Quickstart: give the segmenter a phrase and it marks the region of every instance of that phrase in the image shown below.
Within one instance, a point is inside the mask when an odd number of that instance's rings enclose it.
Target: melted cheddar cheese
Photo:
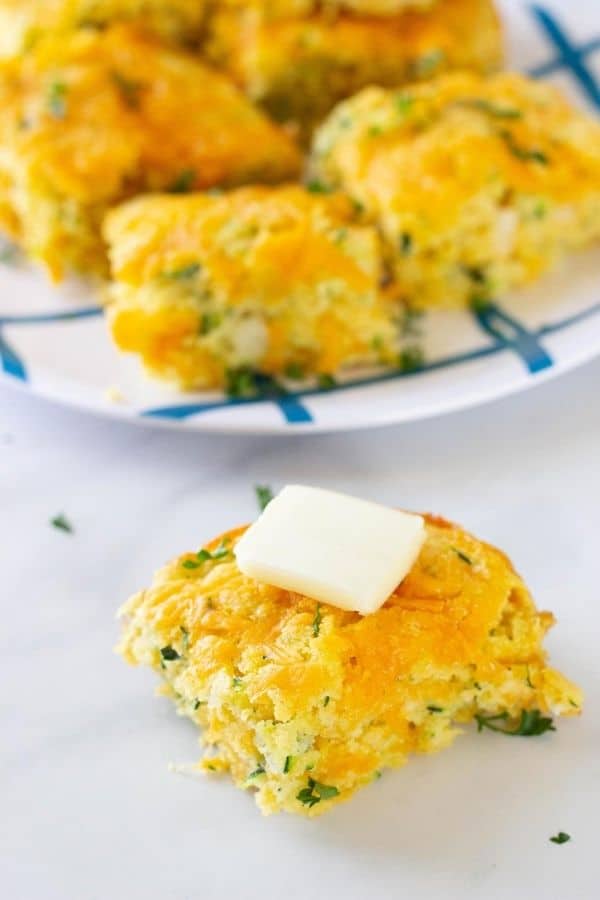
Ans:
[[[273,182],[298,174],[301,163],[300,153],[290,139],[250,104],[224,76],[200,64],[191,55],[166,47],[129,26],[114,26],[102,32],[91,29],[37,43],[34,50],[18,61],[4,63],[0,68],[0,225],[21,243],[30,255],[44,263],[56,279],[67,269],[103,272],[107,263],[100,234],[100,223],[108,207],[135,194],[152,190],[184,191],[261,180]]]
[[[506,72],[484,80],[468,74],[450,74],[430,83],[393,91],[371,87],[338,107],[316,135],[313,152],[313,170],[328,186],[341,188],[355,198],[381,227],[401,291],[412,306],[456,306],[475,301],[485,301],[514,286],[528,283],[553,265],[565,252],[583,247],[600,238],[600,123],[573,109],[555,87]]]
[[[354,364],[393,360],[395,346],[394,312],[380,287],[382,255],[376,230],[356,224],[352,203],[342,196],[317,196],[298,186],[275,188],[251,187],[215,196],[199,194],[189,197],[156,196],[137,199],[110,213],[104,226],[112,264],[109,317],[113,337],[121,349],[139,354],[149,370],[186,388],[222,386],[230,375],[245,368],[262,375],[327,375]]]
[[[306,136],[337,102],[369,84],[398,85],[417,78],[429,78],[442,71],[460,67],[488,73],[498,67],[502,58],[501,28],[491,0],[444,0],[429,10],[404,9],[405,4],[379,4],[377,10],[367,3],[346,4],[341,14],[333,14],[321,4],[301,3],[291,9],[262,3],[219,5],[211,19],[206,51],[213,60],[228,71],[253,99],[261,104],[279,120],[295,122]]]
[[[127,662],[152,666],[164,680],[164,692],[174,699],[179,711],[201,726],[208,753],[200,767],[207,771],[229,771],[239,787],[254,790],[261,811],[320,814],[378,776],[383,768],[402,766],[410,754],[436,751],[449,745],[460,732],[456,724],[469,722],[476,716],[504,715],[517,721],[524,710],[566,716],[579,714],[582,702],[580,690],[548,665],[541,641],[554,620],[550,613],[538,612],[522,580],[502,553],[442,519],[427,516],[427,540],[412,571],[378,612],[365,618],[244,577],[235,564],[235,544],[244,529],[231,532],[208,546],[215,559],[188,553],[160,570],[151,586],[132,598],[123,609],[124,631],[120,649]]]

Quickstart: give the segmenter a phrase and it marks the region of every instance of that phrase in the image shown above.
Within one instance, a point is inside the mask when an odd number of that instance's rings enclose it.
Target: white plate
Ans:
[[[213,394],[179,394],[143,377],[137,360],[120,355],[112,346],[100,311],[84,287],[71,285],[59,292],[51,288],[40,275],[24,268],[4,265],[0,271],[0,369],[6,378],[56,400],[108,415],[208,432],[294,433],[341,430],[410,421],[453,411],[526,389],[570,369],[600,354],[600,252],[592,251],[574,259],[532,289],[502,298],[484,317],[462,312],[430,315],[422,327],[427,364],[419,373],[364,376],[326,392],[308,391],[267,399],[240,401]],[[556,82],[589,110],[600,110],[600,8],[582,0],[565,5],[556,0],[541,7],[514,0],[504,0],[502,6],[509,35],[510,65]]]

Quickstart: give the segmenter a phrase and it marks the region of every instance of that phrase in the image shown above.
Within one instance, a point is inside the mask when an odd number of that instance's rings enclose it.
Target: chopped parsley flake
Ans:
[[[196,699],[193,706],[193,709],[196,710],[202,705],[206,705],[206,701],[202,701],[198,699]]]
[[[205,548],[201,549],[196,555],[194,559],[187,559],[182,562],[182,567],[191,570],[198,569],[205,561],[219,561],[228,557],[230,551],[227,545],[227,539],[224,539],[214,552]]]
[[[48,88],[47,101],[47,106],[50,114],[56,119],[64,119],[67,111],[67,99],[68,87],[64,82],[58,81],[53,81]]]
[[[334,377],[330,374],[324,373],[320,373],[317,378],[318,386],[321,390],[330,390],[336,387],[336,381]]]
[[[259,765],[255,770],[248,775],[248,780],[253,779],[260,776],[261,775],[265,774],[265,770],[263,766]]]
[[[427,705],[427,710],[432,713],[441,713],[445,710],[443,708],[435,705]]]
[[[552,718],[543,716],[539,709],[522,710],[519,721],[515,729],[505,728],[495,723],[506,722],[510,718],[507,712],[491,716],[485,716],[478,713],[475,717],[480,733],[485,727],[493,731],[511,736],[539,736],[548,731],[556,731]]]
[[[329,188],[318,179],[312,179],[307,183],[306,187],[309,192],[315,194],[326,194],[330,193]]]
[[[327,800],[339,795],[339,790],[335,787],[322,784],[309,777],[307,787],[302,789],[298,794],[296,799],[305,805],[307,805],[311,808],[322,800]]]
[[[256,394],[258,387],[255,372],[246,367],[236,369],[229,369],[226,373],[226,393],[231,397],[239,398],[248,397]]]
[[[201,268],[200,263],[192,263],[175,270],[168,271],[164,273],[164,277],[174,280],[187,280],[197,275]]]
[[[139,108],[140,102],[140,93],[144,86],[141,82],[133,80],[124,76],[119,71],[112,71],[112,77],[114,82],[121,95],[125,105],[131,109],[135,109]]]
[[[192,190],[196,177],[196,171],[189,169],[182,171],[175,179],[167,190],[171,193],[187,193]]]
[[[452,549],[458,557],[460,559],[468,565],[470,566],[474,565],[472,559],[466,554],[458,548],[453,547]]]
[[[400,236],[400,248],[402,255],[406,256],[411,254],[413,247],[413,239],[411,235],[407,232],[403,232]]]
[[[19,251],[16,245],[0,239],[0,263],[11,265],[16,263],[19,257]]]
[[[323,706],[326,707],[327,707],[331,699],[331,698],[328,694],[326,697],[325,695]]]
[[[415,372],[423,368],[425,362],[423,349],[417,345],[413,345],[402,350],[398,358],[398,367],[402,372],[409,373]]]
[[[460,101],[460,105],[470,107],[498,119],[513,120],[522,118],[522,111],[513,107],[507,107],[499,105],[481,98],[473,98]]]
[[[567,833],[560,831],[557,835],[553,836],[549,840],[556,844],[563,844],[568,842],[571,840],[571,836]]]
[[[173,661],[181,659],[180,654],[172,647],[172,646],[168,645],[160,649],[161,659],[167,661]]]
[[[519,160],[527,162],[536,162],[541,165],[548,165],[550,161],[548,155],[539,149],[533,148],[525,148],[519,145],[511,132],[507,131],[501,131],[500,135],[505,142],[510,152]]]
[[[72,534],[74,530],[73,526],[71,524],[64,514],[61,513],[50,520],[50,524],[55,528],[69,534]]]
[[[264,511],[273,498],[273,493],[271,487],[264,485],[255,485],[255,491],[257,500],[260,511]]]
[[[396,95],[395,102],[397,111],[403,116],[407,115],[411,110],[414,104],[414,99],[412,95],[403,92]]]
[[[232,685],[235,691],[236,690],[240,690],[243,686],[243,678],[239,676],[234,676],[232,679]]]
[[[303,367],[299,363],[295,362],[291,362],[286,366],[285,371],[285,375],[288,379],[293,380],[302,380],[305,376],[305,372]]]
[[[222,321],[222,317],[217,313],[204,313],[201,318],[200,325],[200,335],[204,336],[210,333],[219,327]]]
[[[322,621],[321,606],[322,605],[318,604],[317,605],[315,616],[312,624],[313,636],[317,637],[319,634]]]
[[[289,773],[293,764],[293,756],[289,755],[287,755],[285,761],[283,771],[284,775],[285,774]]]
[[[414,60],[412,67],[413,74],[418,78],[427,78],[433,75],[441,66],[445,59],[445,55],[443,51],[439,49],[433,49]]]

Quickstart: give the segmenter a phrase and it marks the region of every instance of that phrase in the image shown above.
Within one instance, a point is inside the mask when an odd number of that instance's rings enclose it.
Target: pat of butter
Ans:
[[[312,487],[287,486],[271,501],[257,521],[247,530],[238,543],[235,551],[238,565],[242,573],[264,583],[299,593],[334,606],[366,615],[378,611],[414,565],[426,537],[423,518],[348,496]]]

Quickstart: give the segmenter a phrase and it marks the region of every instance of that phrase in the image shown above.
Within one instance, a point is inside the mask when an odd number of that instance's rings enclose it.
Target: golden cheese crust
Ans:
[[[19,55],[42,37],[52,32],[65,32],[89,25],[105,26],[117,22],[130,22],[142,25],[146,29],[168,40],[176,40],[190,43],[199,39],[208,9],[208,0],[0,0],[0,58],[8,58]]]
[[[538,277],[568,251],[583,247],[600,238],[600,123],[573,109],[553,86],[505,72],[485,80],[463,72],[397,91],[370,88],[339,106],[318,132],[313,148],[313,170],[326,185],[343,189],[356,199],[383,231],[399,285],[409,303],[415,306],[458,306],[487,299]]]
[[[382,253],[376,229],[356,224],[354,206],[343,196],[312,194],[300,186],[250,187],[215,196],[198,194],[188,197],[155,196],[136,199],[109,214],[104,228],[112,265],[109,318],[113,338],[121,349],[139,354],[150,371],[185,388],[221,387],[228,384],[234,393],[256,374],[289,377],[292,381],[320,374],[327,375],[357,364],[391,361],[397,352],[393,309],[379,286],[382,270]]]
[[[294,16],[266,16],[263,10],[247,4],[241,9],[218,8],[209,27],[208,54],[231,74],[250,96],[279,120],[297,123],[305,136],[342,99],[371,84],[396,86],[416,78],[428,78],[447,69],[468,68],[486,73],[498,67],[502,58],[501,28],[492,0],[445,0],[431,10],[395,11],[395,15],[379,16],[356,6],[355,14],[332,15],[326,12],[300,11]]]
[[[99,224],[109,206],[138,193],[154,190],[182,191],[261,180],[272,182],[295,176],[301,167],[301,155],[290,139],[251,104],[227,79],[182,51],[168,48],[130,26],[114,26],[102,32],[90,29],[40,42],[21,60],[4,63],[0,68],[0,226],[20,242],[31,256],[43,262],[56,279],[67,269],[102,272],[107,264]]]
[[[200,764],[206,771],[229,771],[239,787],[257,789],[256,800],[264,813],[282,811],[312,815],[322,813],[377,777],[384,768],[401,766],[413,752],[432,752],[449,745],[460,730],[455,727],[478,716],[504,715],[517,721],[524,710],[563,715],[579,714],[582,701],[580,690],[547,665],[542,639],[554,620],[551,614],[537,611],[525,585],[502,553],[442,519],[428,516],[426,543],[412,571],[378,612],[365,618],[243,576],[235,564],[235,544],[245,529],[235,530],[209,544],[209,553],[186,554],[160,570],[150,588],[134,596],[123,608],[124,631],[120,649],[127,662],[152,666],[164,679],[165,693],[173,698],[180,711],[204,729],[203,743],[215,751]]]

